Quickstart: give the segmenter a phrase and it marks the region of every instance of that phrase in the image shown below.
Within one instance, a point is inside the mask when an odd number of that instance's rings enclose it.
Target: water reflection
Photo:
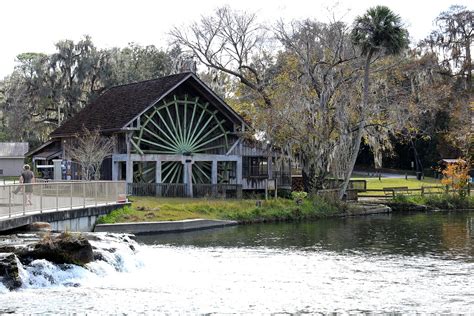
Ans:
[[[342,253],[350,252],[354,253],[394,255],[413,255],[432,256],[449,259],[456,259],[473,260],[474,252],[473,228],[474,212],[453,212],[449,213],[429,213],[376,215],[366,217],[340,218],[321,220],[313,222],[267,224],[249,225],[177,234],[144,235],[137,237],[139,241],[149,244],[167,244],[177,246],[186,245],[200,247],[261,247],[304,250],[309,251],[327,250]]]

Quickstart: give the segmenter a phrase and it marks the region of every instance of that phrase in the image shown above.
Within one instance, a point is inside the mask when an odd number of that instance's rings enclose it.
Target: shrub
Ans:
[[[457,159],[455,163],[451,163],[447,165],[446,169],[442,171],[444,177],[441,181],[441,183],[450,186],[455,190],[458,191],[459,196],[464,197],[466,196],[466,188],[468,187],[470,175],[469,176],[470,166],[470,162],[462,159]]]
[[[419,204],[441,209],[459,209],[474,208],[474,197],[466,197],[461,195],[455,194],[443,194],[441,195],[414,196],[399,195],[395,196],[394,201],[399,203],[406,204]]]
[[[302,202],[308,195],[308,193],[303,191],[293,191],[291,194],[292,199],[298,204],[298,205],[302,203]]]

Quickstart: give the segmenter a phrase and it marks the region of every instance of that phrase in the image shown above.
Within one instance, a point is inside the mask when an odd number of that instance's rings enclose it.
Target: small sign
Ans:
[[[267,182],[267,190],[275,190],[276,188],[276,180],[274,179],[268,179]]]
[[[117,201],[117,203],[126,203],[127,201],[127,199],[126,194],[118,194]]]

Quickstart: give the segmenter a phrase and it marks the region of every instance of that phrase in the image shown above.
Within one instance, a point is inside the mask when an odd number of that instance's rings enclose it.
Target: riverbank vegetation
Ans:
[[[474,196],[470,196],[464,197],[457,194],[443,194],[441,195],[436,195],[414,196],[398,195],[394,198],[394,202],[400,204],[422,205],[426,206],[431,209],[453,210],[458,209],[474,209]]]
[[[347,205],[339,202],[329,202],[325,199],[320,197],[305,198],[298,201],[288,199],[254,200],[223,200],[201,199],[164,198],[146,197],[131,197],[132,205],[115,211],[99,219],[98,224],[107,223],[169,221],[200,218],[205,219],[218,219],[235,220],[243,222],[284,221],[321,218],[345,212]]]

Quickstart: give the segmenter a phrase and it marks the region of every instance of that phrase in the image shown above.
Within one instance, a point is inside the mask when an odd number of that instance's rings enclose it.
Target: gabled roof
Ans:
[[[32,149],[24,155],[27,157],[33,156],[39,152],[46,150],[50,150],[50,149],[58,151],[59,149],[60,151],[60,145],[58,140],[48,140],[48,141],[37,147]]]
[[[234,111],[199,79],[192,73],[188,72],[168,76],[156,79],[144,81],[112,87],[107,90],[73,117],[69,119],[62,125],[50,134],[52,138],[57,137],[74,135],[82,130],[83,126],[91,130],[99,128],[102,132],[109,131],[118,131],[124,128],[131,122],[145,111],[165,97],[171,92],[185,82],[198,89],[219,106],[232,121],[237,121],[245,124],[242,118]]]
[[[18,157],[23,158],[25,154],[28,150],[28,143],[0,143],[0,158],[11,158]]]

